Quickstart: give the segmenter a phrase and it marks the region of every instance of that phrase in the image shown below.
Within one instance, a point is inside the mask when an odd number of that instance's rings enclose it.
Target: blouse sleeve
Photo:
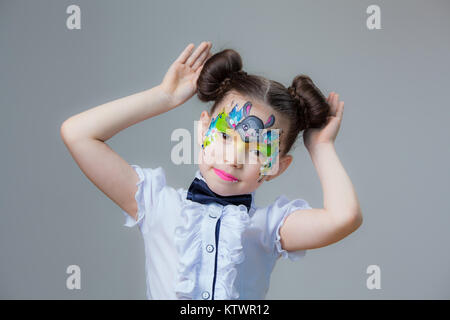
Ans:
[[[165,174],[161,166],[155,169],[147,168],[142,168],[137,165],[130,165],[138,175],[139,180],[136,184],[138,188],[135,194],[135,200],[136,200],[138,209],[137,214],[137,221],[126,212],[127,211],[121,210],[125,217],[125,222],[124,226],[131,227],[138,225],[143,232],[142,226],[146,224],[145,220],[150,218],[158,200],[159,194],[166,184]]]
[[[287,217],[293,212],[297,210],[306,209],[312,209],[309,205],[305,200],[301,199],[296,199],[291,201],[284,196],[280,196],[274,202],[269,210],[268,214],[269,220],[269,224],[271,240],[275,247],[274,251],[277,256],[281,256],[284,260],[288,258],[292,261],[298,260],[306,254],[306,250],[288,251],[284,250],[281,245],[280,239],[281,239],[280,233],[280,229]]]

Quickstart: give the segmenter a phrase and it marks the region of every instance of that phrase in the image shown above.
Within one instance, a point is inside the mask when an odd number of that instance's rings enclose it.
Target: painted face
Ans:
[[[249,115],[252,106],[251,102],[247,101],[242,108],[238,110],[238,104],[235,105],[228,115],[224,109],[216,117],[212,119],[205,136],[202,146],[203,150],[216,140],[219,135],[224,134],[232,137],[238,135],[239,138],[235,140],[239,143],[237,149],[239,153],[245,150],[257,153],[261,163],[259,181],[261,180],[263,176],[271,174],[277,159],[279,152],[279,129],[266,129],[275,123],[275,117],[271,114],[265,123],[259,118],[253,115]]]

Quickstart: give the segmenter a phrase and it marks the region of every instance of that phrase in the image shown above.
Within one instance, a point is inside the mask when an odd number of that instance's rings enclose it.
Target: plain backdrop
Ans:
[[[296,262],[278,260],[272,275],[267,299],[450,299],[450,266],[449,145],[450,1],[199,1],[121,1],[117,0],[37,1],[0,0],[0,156],[0,299],[145,299],[144,247],[138,228],[126,229],[121,210],[85,177],[63,144],[59,132],[62,122],[70,116],[96,106],[158,85],[170,65],[190,42],[213,41],[213,53],[231,47],[241,54],[245,71],[267,77],[289,86],[296,74],[307,73],[325,93],[336,90],[345,104],[343,122],[336,143],[336,150],[357,191],[364,217],[363,225],[344,240],[324,248],[309,250],[304,258]],[[169,158],[174,144],[169,137],[175,128],[185,128],[193,132],[193,121],[211,105],[202,103],[195,97],[175,110],[126,129],[106,142],[129,163],[149,167],[164,166],[168,183],[176,188],[189,186],[197,165],[174,165]],[[291,198],[304,198],[314,207],[323,207],[323,196],[320,181],[307,151],[300,139],[293,153],[295,161],[285,174],[260,188],[256,194],[257,205],[266,205],[282,193]],[[366,27],[367,7],[376,3],[381,9],[381,30],[370,30]],[[81,290],[67,290],[66,267],[77,264],[81,269]],[[68,30],[66,9],[71,3],[81,7],[81,30]],[[366,285],[367,267],[378,265],[381,271],[381,289],[369,290]]]

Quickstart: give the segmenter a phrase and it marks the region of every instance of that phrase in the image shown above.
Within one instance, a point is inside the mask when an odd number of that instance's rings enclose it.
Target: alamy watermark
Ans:
[[[201,164],[202,162],[213,164],[259,164],[263,167],[266,167],[265,175],[270,175],[278,169],[279,157],[279,139],[280,129],[262,129],[257,133],[258,138],[253,141],[247,142],[243,142],[238,134],[232,135],[233,131],[226,137],[219,133],[211,144],[202,148],[201,124],[200,121],[194,121],[194,137],[193,139],[190,131],[184,128],[178,128],[173,131],[170,138],[172,143],[176,142],[172,147],[170,156],[172,163],[177,165],[184,164]],[[269,137],[277,137],[272,139]]]
[[[66,273],[70,275],[66,278],[66,288],[70,290],[79,289],[77,290],[81,289],[81,270],[79,266],[77,265],[69,265],[66,270]]]
[[[79,6],[77,5],[69,5],[66,10],[66,13],[70,15],[66,18],[66,27],[70,30],[79,29],[77,30],[81,29],[81,10]]]
[[[366,21],[366,25],[369,30],[377,30],[381,29],[381,10],[379,6],[377,5],[371,5],[367,7],[366,12],[366,13],[371,15],[368,17]]]
[[[381,270],[379,266],[377,265],[369,265],[366,270],[366,273],[371,275],[367,278],[366,283],[366,285],[369,290],[377,289],[381,289]]]

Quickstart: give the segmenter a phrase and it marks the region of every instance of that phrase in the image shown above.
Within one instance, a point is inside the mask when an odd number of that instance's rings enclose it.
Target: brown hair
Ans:
[[[271,107],[289,121],[289,130],[280,137],[284,142],[284,148],[279,153],[283,155],[290,151],[300,132],[306,129],[322,127],[326,123],[330,108],[325,97],[308,76],[304,75],[298,75],[293,80],[291,86],[287,88],[279,82],[267,79],[261,76],[248,74],[242,70],[242,58],[234,49],[225,49],[211,56],[205,63],[197,81],[197,96],[202,102],[214,101],[211,111],[212,113],[231,89],[243,95],[263,102]]]

